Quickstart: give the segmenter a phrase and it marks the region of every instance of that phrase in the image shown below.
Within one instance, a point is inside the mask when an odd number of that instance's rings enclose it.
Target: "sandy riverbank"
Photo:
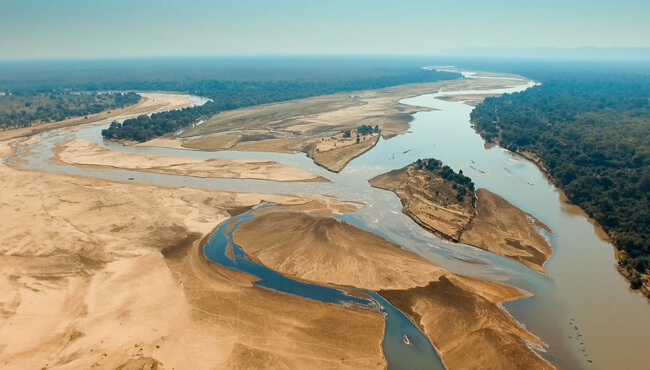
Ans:
[[[514,206],[501,197],[484,189],[477,189],[477,216],[472,219],[460,238],[461,242],[492,252],[519,262],[536,271],[545,273],[544,264],[551,256],[553,252],[547,239],[541,235],[537,228],[550,232],[552,231],[537,219]]]
[[[197,159],[177,157],[139,154],[107,150],[99,145],[76,138],[55,148],[55,159],[68,164],[92,166],[97,167],[116,168],[175,175],[217,178],[246,178],[279,181],[285,181],[328,182],[324,178],[299,169],[292,168],[272,161],[239,160],[231,159]]]
[[[252,286],[250,276],[219,268],[202,258],[199,241],[229,216],[228,210],[270,201],[282,204],[298,204],[310,201],[305,207],[325,209],[335,214],[355,206],[329,197],[307,196],[244,194],[182,188],[168,188],[22,170],[0,164],[0,176],[4,179],[0,185],[0,284],[1,288],[0,362],[5,369],[56,367],[79,368],[115,368],[128,363],[133,365],[160,362],[164,368],[244,367],[255,368],[262,366],[291,367],[384,368],[382,353],[383,317],[378,314],[328,305],[279,294]],[[7,155],[11,149],[3,142],[0,155]]]
[[[29,127],[0,131],[0,141],[8,140],[20,137],[32,135],[58,128],[66,127],[112,119],[117,120],[132,118],[142,114],[146,114],[169,110],[179,109],[191,106],[194,103],[189,99],[183,96],[165,95],[151,97],[142,97],[138,103],[127,107],[102,112],[81,117],[72,118],[61,121],[36,125]]]
[[[528,342],[541,345],[539,340],[524,329],[497,304],[522,297],[524,293],[512,287],[456,275],[378,236],[332,218],[279,210],[268,210],[240,226],[233,234],[235,242],[252,258],[275,270],[296,278],[323,284],[348,285],[363,289],[378,291],[420,326],[438,350],[445,365],[451,368],[549,368],[551,367],[528,348]]]
[[[458,202],[453,195],[446,194],[453,190],[448,181],[416,169],[413,164],[401,169],[392,171],[369,180],[371,186],[395,192],[402,202],[403,212],[425,228],[449,240],[471,245],[514,260],[538,272],[545,273],[544,264],[552,255],[552,250],[547,239],[539,233],[538,228],[550,233],[550,229],[534,217],[525,213],[499,196],[481,188],[476,191],[477,198],[475,209],[469,201]]]

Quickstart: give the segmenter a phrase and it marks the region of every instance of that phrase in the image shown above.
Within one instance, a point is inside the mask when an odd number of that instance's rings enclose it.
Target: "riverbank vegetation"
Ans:
[[[546,74],[541,85],[522,92],[495,98],[488,98],[472,112],[472,121],[479,133],[489,142],[495,142],[512,151],[520,152],[537,159],[556,184],[563,189],[569,200],[583,209],[607,231],[616,247],[621,251],[620,264],[636,289],[642,285],[642,276],[648,273],[650,264],[650,74],[614,72],[588,73],[566,73]]]
[[[53,91],[46,93],[13,93],[0,95],[0,126],[4,129],[26,127],[39,123],[45,123],[62,121],[68,118],[84,116],[108,110],[116,109],[135,104],[140,101],[141,96],[133,92],[123,93],[97,93],[93,92],[75,93],[64,91]]]

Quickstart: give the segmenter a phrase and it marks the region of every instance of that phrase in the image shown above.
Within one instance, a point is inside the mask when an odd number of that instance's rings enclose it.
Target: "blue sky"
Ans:
[[[510,47],[650,46],[650,1],[608,0],[489,1],[481,0],[437,1],[331,0],[327,1],[263,0],[184,0],[0,0],[0,59],[136,57],[159,56],[299,54],[426,54],[451,48],[479,46]]]

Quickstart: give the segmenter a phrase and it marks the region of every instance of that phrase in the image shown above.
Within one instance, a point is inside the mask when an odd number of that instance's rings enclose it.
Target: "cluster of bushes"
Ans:
[[[0,96],[0,126],[5,129],[31,126],[34,122],[44,122],[42,123],[61,121],[72,117],[85,116],[107,110],[120,108],[137,103],[141,99],[140,95],[132,92],[126,93],[82,93],[60,92],[50,92],[48,93],[27,93],[23,94],[15,93]]]
[[[372,126],[368,125],[362,125],[357,127],[357,142],[358,144],[360,140],[359,137],[361,135],[365,136],[368,135],[375,133],[380,133],[380,130],[378,125],[377,125],[373,128]],[[350,138],[351,136],[351,130],[345,130],[343,133],[343,137],[346,138]]]
[[[443,165],[441,161],[434,158],[428,159],[419,159],[415,162],[417,170],[426,170],[433,174],[442,178],[447,181],[452,183],[452,187],[456,192],[456,200],[459,202],[463,202],[466,196],[470,196],[473,205],[475,201],[475,186],[472,180],[463,174],[462,169],[457,173],[447,165]]]
[[[606,73],[588,74],[576,72],[545,80],[543,84],[520,93],[487,99],[472,112],[472,121],[485,140],[497,142],[508,150],[532,152],[540,158],[549,174],[572,202],[580,206],[608,232],[617,248],[625,252],[623,264],[645,274],[650,267],[650,75],[644,74]]]
[[[357,127],[357,132],[361,135],[369,135],[375,133],[380,133],[380,130],[377,124],[374,128],[372,126],[368,125],[362,125]]]

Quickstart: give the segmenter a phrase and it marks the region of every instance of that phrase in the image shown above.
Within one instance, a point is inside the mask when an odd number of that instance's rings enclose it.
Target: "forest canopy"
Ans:
[[[650,268],[650,75],[638,73],[584,73],[576,72],[552,76],[542,81],[541,85],[522,92],[495,98],[488,98],[471,113],[472,122],[480,134],[488,141],[496,142],[511,151],[532,153],[540,159],[550,176],[565,192],[570,201],[580,206],[606,230],[619,250],[623,251],[621,265],[643,274]]]

